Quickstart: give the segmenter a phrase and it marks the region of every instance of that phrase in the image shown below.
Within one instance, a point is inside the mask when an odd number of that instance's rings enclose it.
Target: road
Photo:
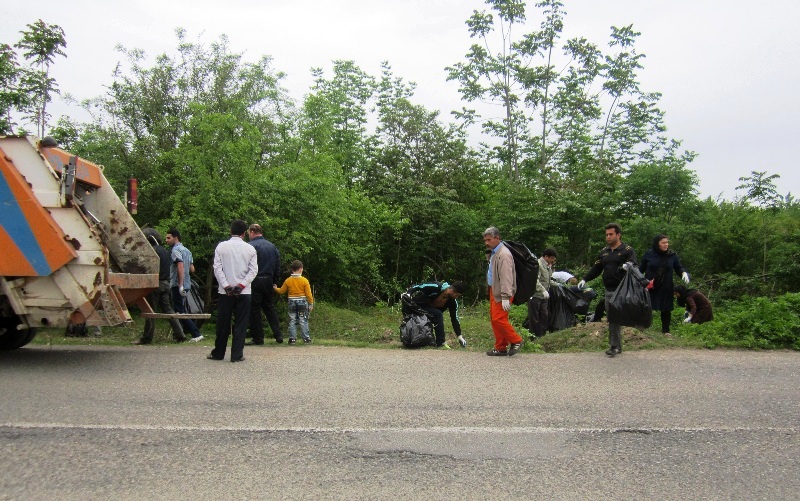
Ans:
[[[385,350],[311,346],[247,347],[245,363],[206,361],[208,346],[76,347],[38,345],[0,354],[0,499],[29,500],[150,499],[334,499],[338,500],[397,499],[742,499],[800,499],[800,353],[680,350],[627,352],[611,360],[600,353],[529,355],[501,358],[460,350]]]

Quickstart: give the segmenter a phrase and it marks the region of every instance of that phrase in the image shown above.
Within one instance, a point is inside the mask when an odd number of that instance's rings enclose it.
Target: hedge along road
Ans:
[[[384,499],[392,497],[431,499],[799,499],[800,480],[800,353],[684,350],[626,352],[612,360],[599,353],[525,355],[503,358],[459,350],[387,350],[308,346],[247,347],[245,363],[206,361],[207,345],[157,347],[100,347],[34,346],[0,354],[0,396],[0,499]]]

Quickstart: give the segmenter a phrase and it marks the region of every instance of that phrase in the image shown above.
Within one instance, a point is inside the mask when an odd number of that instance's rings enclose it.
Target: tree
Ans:
[[[743,202],[754,202],[758,208],[761,221],[761,232],[763,240],[763,249],[762,274],[766,281],[767,247],[768,236],[766,221],[767,213],[773,212],[781,200],[781,198],[773,181],[781,176],[775,174],[767,176],[765,171],[752,171],[750,177],[740,177],[739,181],[744,183],[736,187],[736,190],[747,190]]]
[[[21,84],[25,92],[32,96],[31,100],[27,102],[24,111],[28,112],[28,118],[37,125],[37,132],[40,137],[44,137],[49,117],[46,105],[52,101],[52,94],[60,94],[56,81],[50,77],[50,68],[56,56],[67,56],[63,50],[66,46],[65,34],[62,28],[55,24],[49,25],[40,19],[35,23],[27,25],[28,30],[21,32],[24,37],[14,46],[24,51],[23,56],[34,66],[31,70],[24,72],[21,78]]]

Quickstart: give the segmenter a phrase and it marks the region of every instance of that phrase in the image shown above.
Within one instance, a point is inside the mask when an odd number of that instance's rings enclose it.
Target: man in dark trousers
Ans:
[[[465,289],[463,282],[455,282],[451,284],[444,282],[430,282],[414,285],[407,291],[414,303],[424,311],[434,325],[436,347],[449,349],[449,345],[447,345],[443,321],[443,313],[445,309],[449,311],[453,329],[461,346],[466,348],[467,342],[462,336],[458,314],[458,305],[456,300],[464,293]]]
[[[608,303],[613,293],[620,284],[625,273],[630,266],[637,266],[637,259],[635,251],[630,245],[624,244],[621,240],[622,228],[616,223],[610,223],[605,226],[605,237],[608,245],[602,249],[592,267],[577,286],[583,290],[586,282],[595,278],[602,273],[602,277],[605,290],[605,307],[608,312]],[[608,356],[613,357],[622,352],[621,345],[621,326],[609,321],[609,340],[610,348],[605,352]]]
[[[234,220],[231,225],[231,238],[217,245],[214,256],[213,271],[218,284],[216,339],[214,348],[207,358],[214,360],[222,360],[225,356],[227,341],[231,334],[231,324],[233,319],[231,350],[231,363],[244,361],[243,352],[251,302],[251,284],[256,276],[258,268],[255,249],[242,240],[249,226],[242,220]]]
[[[263,228],[258,224],[250,224],[249,229],[249,244],[255,248],[258,262],[258,273],[251,286],[252,290],[249,325],[250,336],[252,340],[247,344],[256,345],[263,345],[265,336],[262,315],[263,310],[277,343],[283,342],[278,315],[275,306],[273,285],[277,285],[280,273],[280,255],[278,249],[269,241],[263,237]]]
[[[152,228],[147,228],[142,231],[160,259],[159,272],[159,287],[149,294],[147,299],[153,309],[159,309],[164,314],[174,314],[170,300],[170,253],[161,244],[161,237],[158,231]],[[155,331],[155,319],[149,318],[145,320],[144,329],[141,338],[131,343],[137,345],[144,345],[152,343]],[[176,318],[170,318],[169,322],[172,329],[173,339],[177,342],[185,342],[186,338],[180,323]]]

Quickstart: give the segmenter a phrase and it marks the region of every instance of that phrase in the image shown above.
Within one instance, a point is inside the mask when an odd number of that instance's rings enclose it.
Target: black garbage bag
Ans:
[[[568,288],[552,285],[549,290],[550,298],[548,302],[549,312],[549,323],[548,328],[549,332],[554,332],[568,328],[577,325],[577,318],[575,314],[575,309],[577,303],[583,299],[578,297]]]
[[[401,309],[404,315],[400,325],[400,340],[404,347],[411,348],[418,348],[435,345],[435,340],[432,322],[422,309],[415,304],[408,293],[404,293],[401,297]]]
[[[637,268],[633,268],[626,273],[617,289],[613,292],[608,302],[608,311],[606,312],[609,322],[621,325],[642,328],[649,328],[652,324],[652,307],[649,293],[645,288],[648,282]]]

